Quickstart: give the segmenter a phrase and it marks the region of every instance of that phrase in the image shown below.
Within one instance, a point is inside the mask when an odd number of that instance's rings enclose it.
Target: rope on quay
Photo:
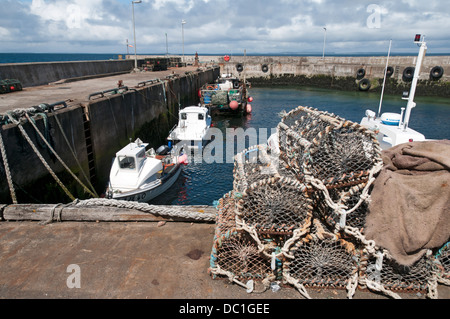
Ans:
[[[77,207],[98,206],[106,206],[113,207],[131,209],[135,209],[147,213],[156,214],[161,216],[182,218],[189,219],[197,221],[205,221],[214,222],[216,219],[216,213],[198,212],[190,212],[186,210],[183,206],[175,206],[167,207],[138,202],[119,200],[99,198],[91,198],[93,199],[81,200],[74,200],[73,205]]]

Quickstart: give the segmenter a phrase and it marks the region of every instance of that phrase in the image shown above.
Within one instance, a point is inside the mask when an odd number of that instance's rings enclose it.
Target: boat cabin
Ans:
[[[126,146],[118,152],[117,151],[116,156],[120,170],[139,171],[143,164],[146,158],[146,148],[149,144],[138,142],[131,143]]]
[[[195,128],[198,124],[201,128],[205,126],[205,124],[210,124],[209,110],[205,107],[201,107],[191,106],[192,107],[187,107],[181,110],[179,114],[179,127],[182,128],[190,127]]]

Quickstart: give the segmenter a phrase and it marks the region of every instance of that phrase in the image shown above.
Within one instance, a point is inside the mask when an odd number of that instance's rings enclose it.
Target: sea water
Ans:
[[[253,109],[252,114],[242,117],[213,117],[213,127],[220,129],[225,137],[227,130],[241,128],[245,131],[256,132],[259,136],[253,140],[260,144],[269,136],[271,131],[276,128],[281,119],[279,114],[284,111],[288,112],[299,106],[306,106],[329,112],[359,124],[367,109],[378,112],[380,97],[379,93],[357,92],[348,92],[320,89],[290,87],[292,88],[250,88],[250,94],[255,100],[251,103]],[[233,189],[233,163],[226,159],[226,154],[224,154],[224,160],[220,162],[206,163],[190,162],[187,166],[183,167],[183,171],[173,188],[158,198],[154,199],[151,203],[171,205],[212,205],[225,194]],[[416,97],[417,106],[412,110],[410,123],[410,127],[424,134],[427,139],[450,139],[450,99],[440,98],[424,98]],[[388,96],[384,95],[381,112],[401,112],[401,107],[406,107],[406,101],[402,100],[400,96]],[[236,141],[224,141],[224,145],[231,142],[237,145]],[[235,145],[235,153],[242,151]],[[249,145],[247,140],[246,148],[254,145]]]

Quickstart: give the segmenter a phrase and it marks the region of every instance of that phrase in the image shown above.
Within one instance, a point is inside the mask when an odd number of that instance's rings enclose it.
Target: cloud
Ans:
[[[432,0],[423,1],[351,0],[281,0],[277,1],[259,0],[254,1],[242,0],[143,0],[141,4],[134,4],[138,53],[166,53],[166,33],[170,53],[182,53],[182,19],[186,20],[184,27],[184,47],[187,54],[198,52],[203,54],[242,53],[244,49],[249,53],[322,53],[324,34],[323,27],[327,28],[326,48],[328,53],[384,52],[389,39],[393,39],[393,52],[416,51],[411,40],[416,32],[426,34],[429,44],[429,52],[450,52],[449,35],[447,31],[450,26],[450,10],[442,1]],[[6,45],[4,50],[46,52],[103,52],[122,53],[126,50],[126,39],[133,40],[131,0],[0,0],[2,7],[0,14],[0,36]]]

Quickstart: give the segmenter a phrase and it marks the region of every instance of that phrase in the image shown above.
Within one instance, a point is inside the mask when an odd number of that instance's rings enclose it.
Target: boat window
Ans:
[[[187,118],[187,114],[185,113],[181,113],[181,119],[186,120]]]
[[[204,120],[204,115],[201,113],[198,114],[198,119],[200,120]]]
[[[118,157],[119,163],[119,167],[122,169],[135,169],[136,165],[135,166],[135,161],[134,157],[124,156],[120,156]]]

